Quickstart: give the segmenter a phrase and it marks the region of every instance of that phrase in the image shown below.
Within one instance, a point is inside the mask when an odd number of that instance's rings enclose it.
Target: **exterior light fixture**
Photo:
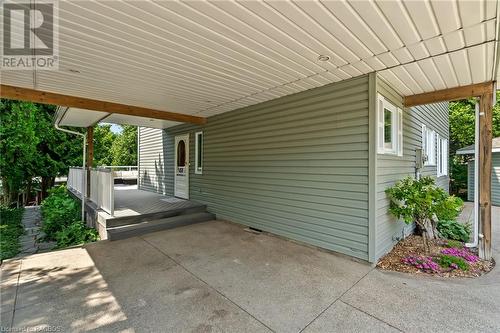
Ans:
[[[318,61],[325,62],[330,60],[330,57],[326,55],[319,55],[318,60]]]

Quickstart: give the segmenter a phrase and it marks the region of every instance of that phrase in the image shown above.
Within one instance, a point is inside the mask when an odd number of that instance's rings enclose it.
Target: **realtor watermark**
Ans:
[[[41,0],[37,1],[21,0],[9,0],[7,1],[2,1],[0,10],[2,19],[3,36],[0,69],[5,70],[57,70],[59,62],[58,27],[58,4],[57,0]]]

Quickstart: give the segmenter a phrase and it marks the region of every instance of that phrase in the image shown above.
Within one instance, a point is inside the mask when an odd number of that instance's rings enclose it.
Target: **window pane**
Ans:
[[[392,143],[392,112],[386,109],[384,109],[384,143]]]

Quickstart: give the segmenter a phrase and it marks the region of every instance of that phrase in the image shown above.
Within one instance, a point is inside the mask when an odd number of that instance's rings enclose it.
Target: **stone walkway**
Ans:
[[[18,256],[23,256],[31,254],[49,251],[53,249],[57,245],[53,242],[45,242],[42,240],[45,234],[41,230],[41,212],[39,206],[29,206],[25,208],[22,221],[26,233],[20,238],[21,249]]]

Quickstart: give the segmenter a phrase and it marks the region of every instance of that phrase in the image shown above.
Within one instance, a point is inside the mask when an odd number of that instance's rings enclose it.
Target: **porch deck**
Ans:
[[[108,220],[113,219],[120,219],[124,217],[131,217],[141,215],[148,215],[160,213],[168,211],[179,210],[203,206],[203,205],[187,200],[167,196],[160,194],[137,189],[137,185],[115,185],[114,204],[114,216],[109,215],[104,211],[102,215]]]
[[[137,189],[137,185],[114,185],[114,214],[112,215],[103,210],[98,208],[92,201],[87,200],[86,205],[87,219],[99,232],[101,239],[108,239],[113,240],[131,237],[147,233],[215,219],[215,215],[206,211],[206,205],[201,204],[188,200],[186,200]]]

